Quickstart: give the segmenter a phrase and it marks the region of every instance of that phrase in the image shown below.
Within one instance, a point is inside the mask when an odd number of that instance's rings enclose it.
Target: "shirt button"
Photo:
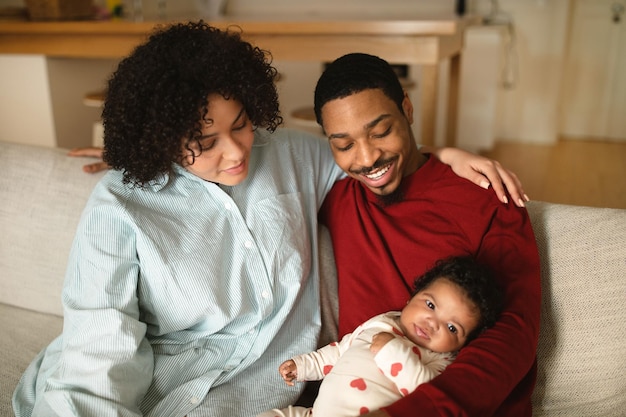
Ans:
[[[232,206],[230,202],[226,202],[224,206],[226,210],[230,210],[229,211],[232,209]]]
[[[190,399],[190,403],[192,404],[196,404],[200,401],[199,400],[197,397],[193,397]]]
[[[244,245],[247,248],[252,248],[253,246],[253,245],[252,241],[249,241],[249,240],[245,242]]]
[[[263,291],[262,294],[261,294],[264,299],[267,299],[269,296],[269,292],[267,291]]]

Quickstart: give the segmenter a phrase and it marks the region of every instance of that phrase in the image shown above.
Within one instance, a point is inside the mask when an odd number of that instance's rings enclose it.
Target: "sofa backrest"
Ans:
[[[533,397],[534,416],[626,416],[626,210],[583,207],[531,202],[528,206],[541,258],[542,276],[542,319],[538,349],[538,378]]]
[[[60,297],[68,255],[81,212],[92,189],[102,174],[86,174],[80,169],[87,161],[82,158],[67,157],[67,150],[0,142],[0,302],[37,311],[61,315],[62,311]]]

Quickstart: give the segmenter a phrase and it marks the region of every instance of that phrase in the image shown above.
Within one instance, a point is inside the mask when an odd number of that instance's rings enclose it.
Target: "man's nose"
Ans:
[[[357,154],[357,165],[364,167],[372,167],[380,157],[381,155],[380,150],[369,140],[364,140],[359,146]]]

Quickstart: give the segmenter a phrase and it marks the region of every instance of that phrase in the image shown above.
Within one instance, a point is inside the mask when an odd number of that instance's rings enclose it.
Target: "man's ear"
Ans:
[[[402,106],[403,112],[410,124],[413,124],[414,120],[413,117],[413,106],[411,101],[408,95],[405,91],[404,96],[402,103]]]

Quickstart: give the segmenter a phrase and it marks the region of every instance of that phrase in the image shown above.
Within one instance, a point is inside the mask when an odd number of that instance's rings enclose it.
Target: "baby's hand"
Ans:
[[[386,332],[380,332],[374,335],[372,339],[372,343],[370,347],[370,351],[376,355],[387,343],[395,338],[393,334]]]
[[[282,377],[288,385],[293,386],[296,384],[293,382],[297,380],[297,368],[295,362],[290,359],[281,364],[279,367],[279,372]]]

